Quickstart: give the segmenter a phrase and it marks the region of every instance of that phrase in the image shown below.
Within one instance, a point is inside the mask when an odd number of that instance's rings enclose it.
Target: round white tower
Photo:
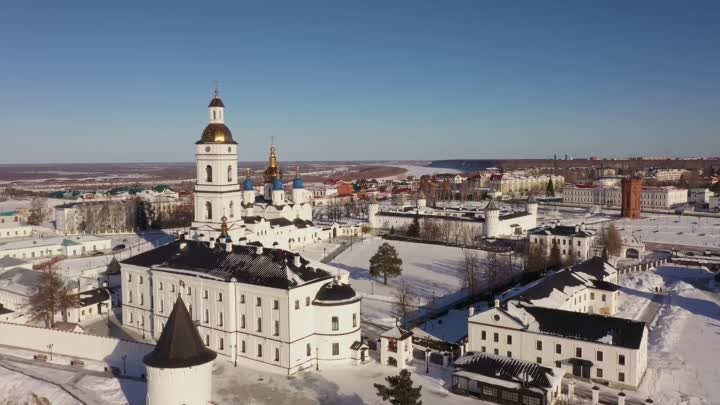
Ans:
[[[419,208],[428,206],[427,205],[427,200],[425,195],[423,191],[420,191],[418,195],[417,203],[417,207]]]
[[[254,184],[250,176],[250,171],[248,168],[247,172],[246,177],[243,183],[243,203],[246,209],[251,206],[255,203],[256,193],[254,188]]]
[[[526,210],[529,214],[533,216],[535,223],[537,222],[538,205],[536,198],[531,194],[528,199],[527,201]]]
[[[376,200],[374,194],[370,198],[368,205],[368,223],[371,228],[379,228],[379,223],[377,215],[379,211],[379,205]]]
[[[273,205],[277,206],[284,205],[285,195],[283,184],[281,179],[275,179],[272,184],[272,191],[271,200]]]
[[[299,174],[299,168],[296,168],[296,172],[295,177],[293,180],[292,197],[292,201],[296,204],[301,204],[307,202],[305,195],[304,183],[302,179]]]
[[[485,236],[489,238],[493,238],[498,236],[500,231],[500,211],[495,202],[492,198],[485,209],[485,217],[484,232]]]
[[[143,361],[146,366],[147,380],[147,388],[146,405],[206,405],[211,402],[212,386],[212,366],[217,354],[207,348],[194,325],[182,299],[179,296],[156,345],[153,351],[144,357]]]

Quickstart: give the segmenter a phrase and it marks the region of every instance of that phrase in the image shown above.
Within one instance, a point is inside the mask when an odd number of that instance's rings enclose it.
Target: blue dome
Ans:
[[[297,177],[293,180],[293,188],[296,189],[302,189],[304,188],[303,181],[301,178]]]
[[[254,189],[254,185],[252,179],[248,178],[246,178],[243,184],[243,187],[245,191],[253,191]]]
[[[273,186],[273,190],[275,191],[279,190],[283,190],[283,184],[281,180],[279,179],[275,179],[272,184]]]

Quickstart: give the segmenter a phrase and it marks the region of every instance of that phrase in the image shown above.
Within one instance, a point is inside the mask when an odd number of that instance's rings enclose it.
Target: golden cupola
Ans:
[[[268,166],[264,172],[264,179],[265,183],[272,183],[274,180],[281,179],[282,174],[277,162],[276,150],[273,144],[270,149],[269,162]]]
[[[201,138],[196,144],[214,143],[217,144],[238,144],[233,140],[231,132],[224,122],[224,104],[220,98],[218,90],[216,88],[214,96],[208,106],[210,122],[203,131]]]

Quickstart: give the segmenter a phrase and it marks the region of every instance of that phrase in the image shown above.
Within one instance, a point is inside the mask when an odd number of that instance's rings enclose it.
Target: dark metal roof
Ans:
[[[274,288],[289,289],[301,284],[322,279],[332,279],[331,274],[322,269],[309,266],[309,261],[301,258],[301,265],[297,268],[293,262],[295,253],[279,249],[264,248],[262,254],[256,254],[256,247],[243,245],[232,245],[232,252],[226,252],[224,243],[216,243],[215,248],[211,249],[207,242],[193,241],[186,241],[186,245],[181,251],[178,240],[169,244],[127,259],[121,263],[147,267],[158,266],[160,271],[167,269],[175,269],[195,272],[221,278],[228,282],[234,279],[242,283],[264,286]]]
[[[569,287],[587,285],[585,280],[574,276],[571,271],[566,269],[553,273],[549,274],[539,280],[532,286],[528,288],[517,296],[517,299],[530,303],[534,300],[538,300],[548,297],[556,290],[562,292]]]
[[[78,298],[78,306],[81,307],[98,304],[106,301],[110,299],[110,295],[109,291],[105,288],[98,288],[91,290],[82,292],[76,295]]]
[[[220,123],[211,123],[206,126],[202,133],[201,138],[196,144],[212,143],[219,144],[238,144],[232,139],[232,134],[228,127],[224,124]]]
[[[341,284],[332,282],[326,284],[322,287],[320,289],[316,295],[315,299],[319,301],[342,301],[351,299],[356,297],[356,293],[350,285],[346,284]]]
[[[599,256],[595,256],[591,258],[575,265],[572,267],[572,271],[586,273],[594,277],[599,280],[601,280],[605,277],[611,275],[612,273],[608,271],[607,267],[614,268],[602,259],[603,258]]]
[[[500,219],[502,220],[506,220],[518,218],[527,216],[530,214],[527,212],[512,212],[514,213],[500,215]]]
[[[19,259],[11,257],[6,255],[7,256],[0,257],[0,267],[4,267],[17,266],[29,264],[29,262]]]
[[[0,315],[5,315],[13,312],[15,312],[7,308],[4,308],[2,304],[0,304]]]
[[[570,236],[583,237],[588,237],[594,235],[587,231],[578,229],[577,230],[575,226],[557,225],[553,227],[551,226],[537,228],[537,229],[531,232],[531,234],[542,235]]]
[[[106,269],[106,273],[109,274],[119,274],[121,269],[121,267],[119,263],[115,257],[114,256],[108,265],[107,265]]]
[[[148,366],[158,368],[182,368],[200,365],[212,361],[217,357],[216,353],[206,347],[193,323],[182,299],[178,296],[172,311],[153,351],[143,358],[143,362]]]
[[[455,361],[454,366],[457,369],[493,378],[522,384],[526,382],[528,386],[541,388],[545,389],[552,388],[552,383],[547,376],[555,376],[555,370],[542,366],[536,363],[512,358],[485,353],[470,352]]]
[[[592,280],[593,288],[595,288],[601,290],[612,292],[618,291],[621,288],[617,285],[606,281],[598,280]]]
[[[208,107],[223,107],[224,109],[224,105],[220,97],[216,96],[210,102]]]
[[[594,314],[590,314],[540,307],[526,306],[522,308],[529,313],[537,323],[539,330],[543,333],[581,340],[590,341],[601,341],[610,345],[635,349],[639,348],[644,333],[645,323],[631,320]]]

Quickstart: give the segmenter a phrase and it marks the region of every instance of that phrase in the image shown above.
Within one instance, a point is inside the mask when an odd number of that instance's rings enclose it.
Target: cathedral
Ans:
[[[287,193],[282,171],[278,163],[277,153],[274,143],[270,148],[268,165],[263,174],[263,186],[256,188],[248,170],[242,183],[238,177],[238,143],[234,140],[230,129],[225,125],[224,104],[217,91],[209,105],[209,121],[196,145],[196,183],[194,191],[194,218],[189,235],[192,239],[246,244],[253,243],[268,247],[291,249],[333,237],[352,234],[357,235],[361,231],[356,227],[345,227],[335,223],[321,228],[313,224],[312,194],[304,189],[303,181],[297,170],[291,184],[291,189]]]

